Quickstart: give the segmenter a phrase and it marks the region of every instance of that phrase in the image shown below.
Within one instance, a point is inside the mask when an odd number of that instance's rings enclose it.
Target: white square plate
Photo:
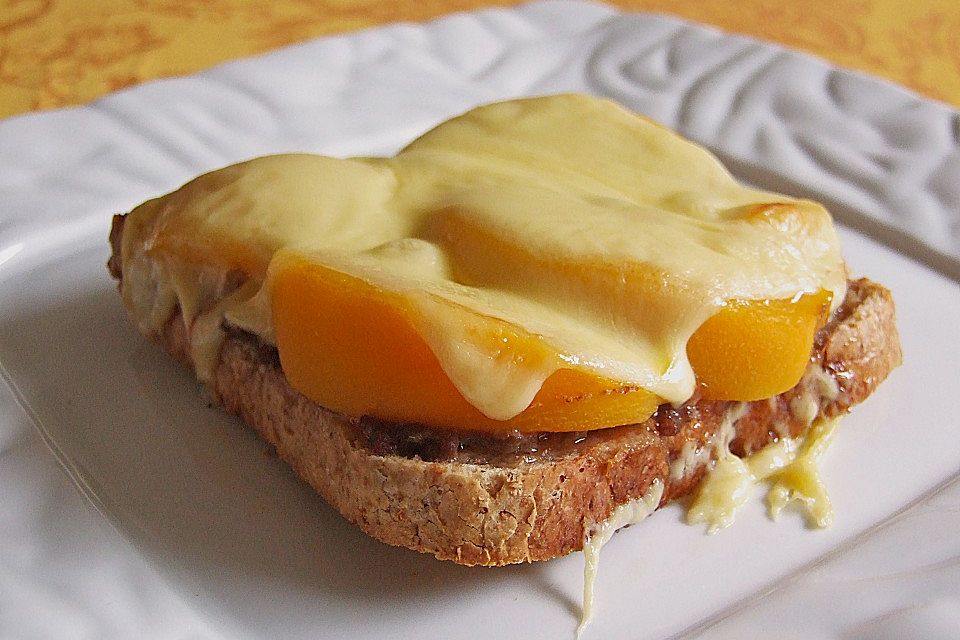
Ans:
[[[505,638],[573,637],[579,611],[582,570],[580,554],[546,563],[490,570],[465,568],[371,541],[333,512],[240,423],[208,406],[192,376],[142,339],[128,321],[104,267],[110,214],[175,187],[200,172],[262,153],[303,150],[335,155],[389,153],[429,126],[476,104],[521,95],[581,90],[615,98],[716,150],[744,180],[827,201],[840,222],[850,269],[890,286],[897,302],[906,363],[845,422],[824,467],[837,515],[834,530],[809,532],[795,513],[775,524],[767,521],[758,497],[735,526],[713,537],[681,523],[675,506],[616,536],[604,550],[597,587],[598,612],[586,638],[747,637],[774,629],[773,637],[881,638],[898,624],[928,637],[956,637],[959,629],[960,440],[954,402],[960,394],[960,288],[960,116],[948,108],[796,53],[664,17],[626,14],[588,3],[545,2],[514,9],[459,14],[425,25],[399,25],[311,42],[186,78],[148,83],[85,107],[0,121],[0,365],[9,390],[0,387],[0,629],[18,637],[422,638],[426,637]],[[78,500],[40,442],[44,440],[81,491],[123,537]]]

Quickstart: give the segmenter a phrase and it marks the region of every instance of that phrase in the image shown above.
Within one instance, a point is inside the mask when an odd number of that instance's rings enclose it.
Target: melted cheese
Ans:
[[[670,482],[676,482],[684,478],[710,460],[712,453],[712,447],[708,446],[699,446],[696,441],[690,440],[685,442],[678,457],[670,463]]]
[[[687,524],[706,524],[711,535],[733,523],[737,512],[750,498],[757,484],[766,481],[771,485],[767,498],[770,519],[776,520],[788,503],[797,502],[805,510],[811,525],[823,528],[832,526],[833,514],[829,498],[819,474],[818,466],[834,435],[839,419],[826,420],[815,423],[805,435],[797,438],[783,438],[744,458],[740,458],[729,452],[729,444],[735,436],[735,423],[746,413],[747,405],[738,402],[728,410],[712,444],[718,454],[714,465],[702,482],[687,512]],[[583,545],[584,561],[584,588],[581,618],[577,631],[578,639],[593,617],[594,590],[601,550],[619,528],[643,521],[658,507],[663,495],[663,483],[656,481],[642,498],[618,506],[607,520],[585,528]],[[692,450],[680,456],[692,466],[701,451],[711,451],[711,446]],[[686,467],[682,471],[671,465],[671,480],[677,480],[686,474]],[[809,373],[824,381],[828,376]]]
[[[484,415],[504,421],[525,409],[546,378],[559,367],[577,368],[650,391],[668,402],[685,402],[694,391],[695,378],[686,354],[687,339],[728,300],[788,299],[802,292],[832,291],[835,305],[844,297],[845,273],[830,215],[820,205],[748,188],[738,184],[711,154],[675,134],[608,101],[576,94],[504,102],[478,108],[437,127],[391,158],[336,159],[308,154],[264,157],[203,175],[171,194],[134,209],[123,234],[124,298],[143,329],[158,332],[178,304],[195,339],[194,361],[200,378],[210,378],[223,316],[272,342],[270,291],[272,278],[289,262],[284,256],[303,257],[402,297],[416,312],[416,327],[459,392]],[[457,313],[502,320],[546,340],[559,354],[546,366],[506,370]],[[206,269],[243,272],[254,286],[211,308],[201,273]]]
[[[810,430],[795,459],[789,464],[770,478],[773,484],[767,498],[770,516],[773,520],[778,518],[783,508],[795,500],[804,509],[811,525],[821,528],[831,527],[833,520],[833,510],[828,494],[820,476],[818,466],[835,433],[838,420],[834,419],[815,424]]]
[[[751,477],[744,461],[731,453],[728,447],[736,435],[735,424],[745,413],[747,408],[746,404],[738,403],[727,410],[715,437],[714,444],[717,457],[712,468],[701,482],[696,497],[689,507],[687,514],[687,524],[708,524],[708,533],[713,533],[732,524],[736,510],[746,503],[752,487]]]
[[[831,503],[819,474],[818,465],[832,439],[838,419],[821,421],[813,425],[805,435],[798,438],[783,438],[742,459],[729,452],[729,440],[718,448],[718,457],[714,465],[702,482],[687,512],[687,524],[706,524],[711,535],[733,523],[737,512],[750,498],[756,485],[764,481],[770,484],[767,501],[770,518],[776,520],[785,506],[795,501],[805,510],[812,525],[822,528],[831,527],[833,519]]]
[[[580,623],[577,630],[578,639],[593,617],[594,588],[599,564],[600,552],[616,531],[623,527],[641,522],[657,509],[663,496],[664,485],[656,479],[647,492],[640,498],[628,502],[617,507],[608,519],[600,523],[585,527],[585,535],[583,543],[584,563],[584,589]]]

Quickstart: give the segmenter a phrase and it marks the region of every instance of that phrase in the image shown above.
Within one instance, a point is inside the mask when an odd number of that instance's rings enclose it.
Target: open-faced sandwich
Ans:
[[[114,219],[110,268],[137,328],[192,368],[222,406],[257,430],[338,512],[377,539],[466,565],[499,565],[552,558],[589,546],[592,537],[626,524],[670,500],[692,493],[716,461],[742,458],[776,442],[795,442],[821,420],[838,416],[866,398],[901,360],[890,292],[869,280],[849,278],[830,216],[819,204],[742,186],[707,151],[611,102],[581,95],[559,95],[482,106],[436,127],[392,157],[337,159],[315,155],[268,156],[220,169]]]

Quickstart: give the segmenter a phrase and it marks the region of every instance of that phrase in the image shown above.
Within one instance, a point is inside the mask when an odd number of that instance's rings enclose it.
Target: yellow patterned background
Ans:
[[[218,63],[319,36],[404,20],[420,21],[457,11],[519,2],[480,0],[396,0],[278,0],[259,2],[248,0],[0,0],[0,117],[27,112],[83,103],[111,91],[157,77],[191,73]],[[610,4],[633,10],[664,12],[772,41],[817,54],[843,66],[862,70],[896,81],[923,94],[960,106],[960,0],[681,0],[619,0]]]

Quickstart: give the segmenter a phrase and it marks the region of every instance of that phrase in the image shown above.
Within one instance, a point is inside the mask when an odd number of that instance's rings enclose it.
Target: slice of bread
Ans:
[[[779,438],[799,435],[817,418],[837,416],[865,399],[902,359],[892,298],[886,289],[866,279],[850,281],[846,299],[817,335],[808,370],[796,387],[770,399],[743,404],[692,399],[678,409],[666,404],[644,423],[582,433],[499,436],[432,429],[416,425],[392,425],[365,418],[352,418],[328,411],[289,387],[274,349],[251,334],[228,327],[213,376],[212,391],[225,410],[240,417],[276,448],[279,455],[334,508],[374,538],[466,565],[499,565],[552,558],[582,549],[585,530],[609,518],[616,507],[645,495],[656,480],[664,485],[662,504],[693,491],[719,446],[728,446],[720,431],[725,417],[737,404],[731,451],[744,456]],[[191,366],[189,334],[178,312],[154,338],[177,359]],[[123,287],[119,250],[124,218],[117,215],[110,237],[115,251],[107,266]]]

